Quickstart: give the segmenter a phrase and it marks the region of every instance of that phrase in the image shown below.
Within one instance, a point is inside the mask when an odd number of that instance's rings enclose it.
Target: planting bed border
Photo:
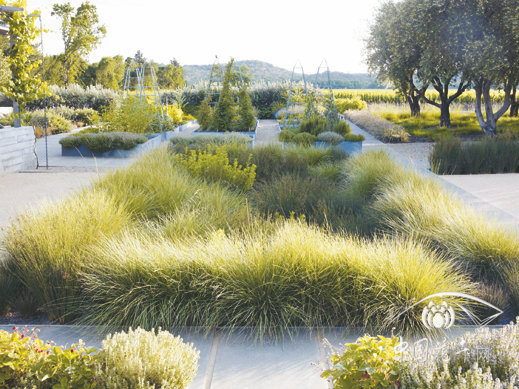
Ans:
[[[362,145],[363,141],[344,141],[332,147],[328,142],[323,142],[317,141],[319,142],[314,142],[314,148],[322,148],[335,147],[340,149],[347,154],[356,154],[362,152]],[[294,143],[284,142],[280,142],[283,148],[285,147],[289,147],[290,145],[294,145]]]
[[[173,136],[178,134],[194,124],[196,124],[196,121],[191,121],[183,125],[179,126],[172,131],[169,131],[150,135],[149,140],[142,144],[139,144],[135,147],[129,150],[118,149],[106,152],[93,152],[84,145],[80,145],[79,147],[70,149],[62,147],[62,156],[71,157],[85,157],[108,158],[128,158],[137,156],[143,153],[156,148],[164,141],[169,141]]]

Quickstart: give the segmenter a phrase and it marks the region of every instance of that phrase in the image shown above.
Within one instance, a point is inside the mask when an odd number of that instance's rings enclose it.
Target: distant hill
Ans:
[[[290,80],[291,75],[291,71],[262,61],[254,60],[247,60],[243,61],[237,61],[236,64],[240,66],[245,65],[249,67],[253,76],[253,81],[265,81],[269,82],[286,81]],[[330,72],[330,79],[332,88],[337,89],[343,88],[352,89],[371,89],[382,88],[373,77],[363,73],[353,74],[338,72]],[[183,65],[184,75],[187,85],[193,85],[199,82],[208,80],[212,65]],[[309,74],[304,76],[308,82],[315,82],[315,74]],[[324,77],[320,76],[318,82],[320,86],[324,86]]]

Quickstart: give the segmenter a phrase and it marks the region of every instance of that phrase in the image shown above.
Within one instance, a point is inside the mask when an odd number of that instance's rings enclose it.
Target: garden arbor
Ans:
[[[305,73],[302,64],[298,61],[294,66],[292,72],[289,86],[287,102],[282,128],[293,127],[297,127],[300,119],[303,115],[304,107],[307,103],[309,96]],[[302,84],[296,80],[298,72],[302,78]]]
[[[162,123],[164,120],[164,113],[160,93],[154,68],[151,63],[147,62],[142,63],[132,60],[132,61],[126,70],[124,84],[124,90],[123,94],[124,98],[132,97],[137,98],[141,101],[143,100],[148,103],[152,103],[156,107],[160,128],[162,130]]]
[[[334,99],[333,91],[331,87],[330,71],[326,59],[323,59],[320,64],[317,70],[314,81],[313,90],[311,94],[308,112],[305,113],[309,115],[315,112],[318,112],[318,107],[321,106],[325,108],[324,114],[328,121],[329,131],[332,131],[334,123],[337,121],[338,117]],[[324,80],[321,81],[321,79],[324,75]],[[327,91],[323,93],[324,89]]]

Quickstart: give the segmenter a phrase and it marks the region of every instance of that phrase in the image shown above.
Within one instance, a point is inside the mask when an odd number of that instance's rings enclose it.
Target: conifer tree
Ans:
[[[224,131],[231,130],[235,109],[235,103],[231,93],[231,70],[235,59],[231,59],[226,66],[224,74],[222,89],[213,113],[211,123],[211,127],[216,131]]]
[[[254,128],[256,121],[253,108],[250,97],[248,93],[246,84],[244,83],[241,88],[239,94],[239,128],[242,130],[251,130]]]
[[[208,95],[203,101],[199,109],[198,115],[197,119],[201,129],[207,129],[211,126],[212,116],[211,108],[208,101],[209,97]]]

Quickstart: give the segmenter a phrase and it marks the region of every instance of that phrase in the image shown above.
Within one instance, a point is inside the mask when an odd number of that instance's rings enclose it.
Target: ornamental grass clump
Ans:
[[[458,174],[513,173],[519,172],[519,141],[516,139],[510,139],[506,137],[495,139],[484,139],[471,142],[463,142],[453,137],[444,137],[436,142],[430,156],[430,161],[434,171],[440,174]]]
[[[103,346],[102,353],[106,367],[104,374],[104,386],[108,389],[182,389],[187,387],[196,375],[198,368],[199,351],[193,348],[192,344],[184,343],[181,338],[161,329],[148,331],[138,328],[134,331],[131,327],[127,333],[123,331],[108,335],[102,342]]]
[[[519,260],[519,240],[513,232],[467,206],[463,202],[441,187],[438,183],[415,172],[405,170],[402,166],[395,162],[385,152],[369,152],[347,161],[345,167],[347,197],[358,205],[356,211],[363,215],[364,222],[370,225],[371,230],[379,229],[425,241],[454,260],[476,279],[502,283],[509,289],[513,286],[508,280],[510,276],[505,274],[506,270],[514,269]],[[512,302],[517,305],[519,296],[515,295]]]
[[[131,216],[123,206],[119,204],[107,193],[101,190],[91,190],[79,193],[57,204],[46,204],[17,218],[8,229],[3,241],[4,248],[8,253],[5,264],[6,269],[29,290],[39,305],[44,307],[51,320],[67,321],[74,317],[74,303],[79,293],[78,278],[86,260],[88,248],[98,242],[101,237],[107,237],[116,233],[129,223]]]
[[[184,326],[200,326],[206,331],[220,327],[251,327],[257,337],[278,335],[292,327],[359,325],[378,329],[421,330],[420,312],[412,310],[398,317],[410,305],[431,294],[445,290],[469,292],[471,288],[464,277],[454,269],[451,263],[410,240],[381,238],[374,241],[367,241],[344,235],[329,233],[301,222],[282,222],[273,232],[259,228],[252,233],[239,235],[216,232],[207,240],[199,239],[172,242],[166,239],[151,241],[139,232],[129,233],[117,239],[107,239],[95,250],[83,275],[85,322],[116,326],[140,326],[144,328]]]

